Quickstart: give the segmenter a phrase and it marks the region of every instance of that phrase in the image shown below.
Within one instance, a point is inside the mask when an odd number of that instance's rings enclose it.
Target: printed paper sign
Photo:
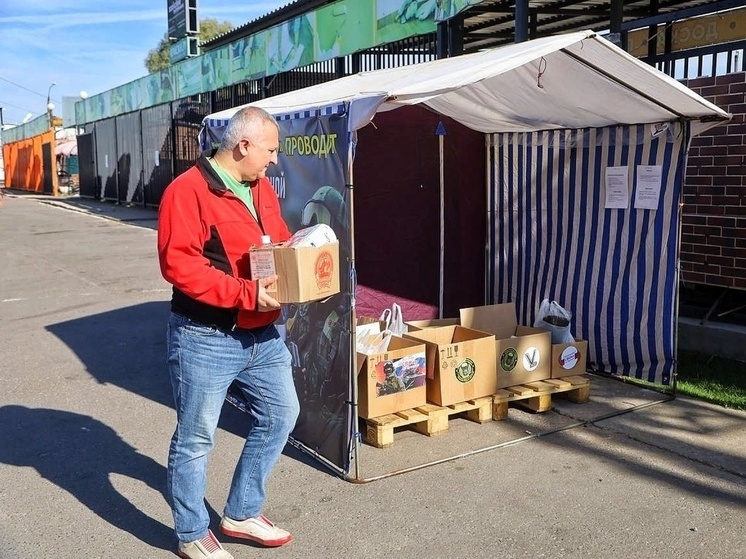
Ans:
[[[627,209],[629,202],[629,188],[628,167],[606,167],[605,183],[606,197],[605,206],[607,209],[612,208]]]
[[[637,167],[637,176],[635,193],[635,202],[634,207],[637,209],[649,209],[653,210],[657,209],[660,195],[662,179],[662,166],[656,165],[641,165]]]

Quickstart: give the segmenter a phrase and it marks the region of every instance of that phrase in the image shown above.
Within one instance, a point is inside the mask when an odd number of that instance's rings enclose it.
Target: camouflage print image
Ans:
[[[236,82],[258,77],[266,73],[267,67],[267,63],[266,42],[267,32],[263,31],[241,39],[231,44],[230,51],[230,64],[231,82]]]
[[[316,60],[327,60],[337,56],[341,56],[369,48],[375,44],[375,0],[355,0],[355,2],[336,2],[316,10]]]
[[[338,372],[344,369],[342,363],[346,362],[350,337],[348,320],[342,318],[349,315],[349,294],[343,293],[331,297],[321,302],[297,305],[288,305],[288,311],[282,313],[278,330],[283,337],[292,357],[293,376],[304,413],[318,413],[327,405],[339,405],[340,409],[344,407],[341,403],[347,398],[348,380],[339,376]]]
[[[126,87],[122,86],[111,90],[111,107],[112,115],[117,115],[126,112],[126,95],[125,88]]]
[[[266,49],[268,60],[268,73],[273,74],[304,66],[314,62],[314,39],[313,24],[309,15],[302,15],[280,25],[274,27],[269,30],[268,42]]]
[[[376,16],[377,20],[376,25],[376,40],[379,44],[398,40],[408,36],[427,33],[435,31],[435,24],[434,17],[437,4],[436,0],[378,0],[376,4],[377,11]]]
[[[397,393],[425,385],[425,354],[418,354],[416,355],[408,356],[395,360],[391,360],[383,361],[378,363],[375,370],[376,378],[377,396],[383,396]]]
[[[450,18],[462,11],[469,6],[478,4],[481,0],[437,0],[436,19],[440,21]]]

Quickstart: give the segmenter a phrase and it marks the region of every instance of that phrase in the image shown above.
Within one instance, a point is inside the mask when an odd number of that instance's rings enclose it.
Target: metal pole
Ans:
[[[523,42],[528,40],[529,8],[529,0],[516,0],[515,5],[514,39],[515,43]]]
[[[52,113],[53,107],[51,107],[51,100],[50,96],[52,87],[56,86],[56,82],[51,82],[53,83],[49,86],[46,101],[46,106],[48,117],[48,124],[50,129],[54,128],[53,127],[53,118]]]
[[[356,345],[356,301],[355,301],[357,282],[355,266],[355,253],[353,177],[353,141],[348,141],[348,156],[347,160],[348,176],[347,192],[349,228],[348,239],[350,259],[347,270],[349,275],[349,288],[351,293],[350,318],[351,322],[350,329],[351,333],[349,350],[350,356],[350,392],[351,406],[349,418],[351,422],[350,429],[352,436],[351,458],[354,469],[354,479],[360,479],[360,441],[358,435],[358,405],[359,395],[357,374],[358,368]]]
[[[678,377],[679,323],[681,280],[681,240],[683,228],[684,194],[684,188],[686,173],[686,169],[692,136],[689,122],[681,118],[680,122],[685,135],[684,140],[682,161],[683,167],[681,176],[685,178],[682,182],[679,194],[678,207],[676,251],[675,282],[674,317],[673,316],[674,328],[673,369],[671,383],[672,390],[674,397],[676,397]]]
[[[443,318],[444,310],[444,251],[445,235],[444,230],[445,226],[444,217],[444,140],[445,130],[441,121],[436,132],[439,137],[439,157],[440,167],[439,171],[440,181],[440,259],[439,282],[439,318]]]
[[[494,304],[494,297],[490,297],[491,287],[494,283],[493,262],[491,256],[493,252],[493,236],[492,229],[494,205],[492,198],[492,193],[497,191],[493,183],[492,155],[494,134],[485,134],[486,155],[485,160],[486,190],[485,194],[486,198],[486,226],[485,253],[484,258],[485,266],[483,304],[487,305]]]

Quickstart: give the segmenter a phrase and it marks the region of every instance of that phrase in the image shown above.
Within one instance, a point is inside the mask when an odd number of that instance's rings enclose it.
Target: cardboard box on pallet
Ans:
[[[286,246],[282,244],[252,247],[249,253],[252,278],[256,279],[276,274],[279,278],[275,284],[267,288],[267,292],[280,303],[302,303],[326,298],[339,292],[340,284],[339,243],[337,241],[321,246]]]
[[[358,415],[363,418],[373,418],[424,405],[426,401],[426,351],[424,343],[398,337],[392,336],[386,351],[368,355],[358,352]]]
[[[551,333],[540,329],[518,325],[514,303],[508,303],[460,309],[461,325],[494,334],[495,341],[496,366],[497,378],[497,389],[551,378]]]
[[[569,376],[582,375],[586,373],[586,369],[588,345],[588,341],[579,339],[572,343],[558,344],[552,344],[551,378],[560,378]]]
[[[403,336],[408,339],[425,342],[427,354],[427,400],[433,404],[444,406],[494,394],[496,389],[494,336],[488,333],[457,325],[449,325],[422,329],[409,332]]]

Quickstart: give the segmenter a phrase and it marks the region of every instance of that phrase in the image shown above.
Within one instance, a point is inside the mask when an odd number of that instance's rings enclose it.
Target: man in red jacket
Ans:
[[[161,273],[174,286],[168,328],[168,361],[178,422],[169,447],[167,495],[173,513],[179,556],[189,559],[232,559],[209,529],[209,515],[204,503],[207,459],[212,448],[220,413],[229,386],[235,381],[249,403],[253,422],[234,473],[219,529],[229,536],[252,540],[266,546],[281,546],[293,538],[261,514],[267,478],[274,467],[300,412],[291,371],[291,356],[273,324],[280,313],[280,305],[265,289],[278,278],[251,279],[248,254],[249,247],[261,244],[262,236],[267,234],[273,243],[287,240],[291,234],[281,216],[279,201],[265,174],[269,165],[278,163],[279,128],[272,116],[262,109],[251,107],[238,111],[227,125],[221,144],[212,155],[202,154],[195,166],[178,177],[166,189],[159,208],[158,249]]]

